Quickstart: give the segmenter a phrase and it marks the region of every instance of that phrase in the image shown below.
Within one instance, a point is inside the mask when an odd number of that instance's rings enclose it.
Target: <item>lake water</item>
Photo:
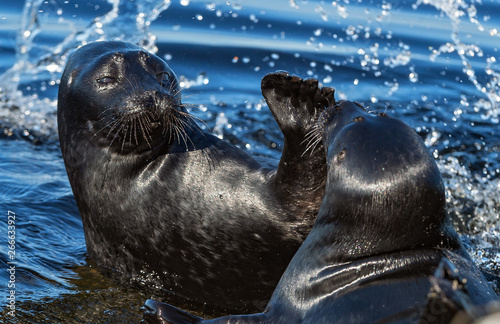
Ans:
[[[185,101],[199,106],[190,112],[205,121],[214,133],[257,156],[279,160],[283,137],[260,94],[260,80],[267,73],[283,69],[303,77],[318,78],[323,85],[336,88],[336,98],[358,101],[376,112],[385,112],[406,122],[420,134],[436,159],[445,179],[449,214],[473,258],[495,288],[500,292],[500,132],[499,128],[500,102],[500,2],[490,0],[448,0],[374,1],[362,0],[316,1],[293,1],[243,0],[235,1],[153,0],[65,1],[61,0],[13,1],[0,0],[0,259],[1,323],[114,322],[137,322],[141,315],[139,308],[146,298],[159,297],[154,291],[124,287],[102,276],[87,257],[82,225],[66,174],[57,138],[56,103],[58,84],[68,53],[81,44],[101,39],[120,39],[140,44],[165,59],[180,77]],[[9,230],[9,219],[15,228],[15,242],[8,242]],[[15,300],[16,318],[8,314],[11,300]]]

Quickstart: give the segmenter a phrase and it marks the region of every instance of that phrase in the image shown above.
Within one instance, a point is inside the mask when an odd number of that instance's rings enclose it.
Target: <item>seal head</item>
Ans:
[[[457,246],[456,234],[452,231],[445,212],[445,191],[440,172],[433,158],[416,132],[401,121],[382,114],[375,115],[367,113],[361,105],[346,101],[324,111],[319,121],[324,126],[323,139],[327,146],[328,176],[326,191],[316,224],[331,223],[336,241],[342,242],[341,249],[335,252],[341,260],[401,250],[441,246],[451,248]]]
[[[59,105],[67,108],[59,111],[59,131],[63,139],[70,135],[75,127],[85,126],[80,135],[87,136],[115,153],[124,155],[132,153],[140,154],[170,144],[175,141],[188,141],[183,128],[195,126],[181,101],[180,89],[175,74],[163,60],[131,44],[122,42],[97,42],[82,47],[70,59],[61,80]],[[61,149],[66,150],[64,144]]]

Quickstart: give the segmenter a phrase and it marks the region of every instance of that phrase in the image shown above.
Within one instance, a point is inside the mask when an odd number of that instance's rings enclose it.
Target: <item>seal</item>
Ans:
[[[176,296],[185,304],[203,308],[208,312],[217,312],[218,306],[241,312],[256,311],[265,305],[285,268],[309,232],[321,203],[326,179],[326,158],[323,151],[307,152],[307,138],[321,112],[334,101],[334,89],[319,88],[316,80],[303,80],[283,72],[267,75],[262,82],[262,92],[284,136],[282,157],[276,169],[260,164],[246,152],[201,129],[182,101],[181,91],[174,72],[162,59],[134,45],[122,42],[97,42],[80,47],[70,57],[60,82],[57,111],[60,145],[69,180],[81,215],[89,258],[122,282],[138,282],[147,287],[159,287],[164,294]]]
[[[465,251],[445,212],[445,190],[438,167],[419,136],[407,124],[383,114],[377,115],[367,113],[361,105],[344,101],[325,110],[319,119],[315,139],[322,138],[327,155],[328,173],[324,199],[312,230],[289,264],[263,313],[252,315],[235,315],[205,321],[172,306],[148,300],[143,309],[145,323],[403,323],[449,323],[454,316],[462,311],[469,311],[476,305],[483,305],[499,299]]]

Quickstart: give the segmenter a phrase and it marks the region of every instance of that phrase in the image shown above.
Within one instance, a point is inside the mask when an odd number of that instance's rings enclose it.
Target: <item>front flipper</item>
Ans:
[[[316,128],[318,118],[322,111],[327,107],[335,105],[334,92],[332,88],[318,88],[318,81],[313,79],[305,80],[295,76],[291,76],[285,72],[279,72],[266,75],[263,79],[261,86],[263,95],[275,119],[284,135],[284,146],[282,156],[278,168],[275,181],[277,197],[285,204],[291,208],[293,213],[299,217],[299,221],[304,217],[314,219],[316,215],[323,197],[326,178],[326,158],[321,137]]]
[[[140,310],[144,311],[143,315],[143,319],[140,324],[195,324],[202,323],[203,319],[197,316],[190,314],[175,307],[167,304],[148,299]]]
[[[171,305],[159,302],[150,299],[145,302],[145,305],[140,309],[144,311],[141,324],[218,324],[237,323],[256,324],[265,322],[270,323],[267,319],[266,314],[264,313],[245,315],[231,315],[209,320],[203,320],[203,318],[193,315]]]
[[[473,305],[468,295],[466,284],[466,280],[461,276],[457,268],[447,259],[443,259],[440,263],[434,274],[431,278],[432,285],[429,293],[427,297],[427,304],[420,318],[419,324],[430,323],[450,323],[457,314],[462,317],[473,318]]]
[[[264,97],[273,115],[284,135],[290,139],[302,139],[311,131],[315,124],[319,115],[326,107],[335,106],[334,89],[326,87],[322,88],[318,88],[318,80],[314,79],[310,79],[304,80],[296,76],[291,76],[286,72],[278,72],[266,75],[263,79],[261,85],[261,89]]]

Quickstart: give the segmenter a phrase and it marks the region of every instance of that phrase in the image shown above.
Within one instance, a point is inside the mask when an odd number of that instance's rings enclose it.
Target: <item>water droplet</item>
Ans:
[[[409,80],[414,83],[417,82],[418,82],[418,74],[414,72],[411,72],[409,75]]]

